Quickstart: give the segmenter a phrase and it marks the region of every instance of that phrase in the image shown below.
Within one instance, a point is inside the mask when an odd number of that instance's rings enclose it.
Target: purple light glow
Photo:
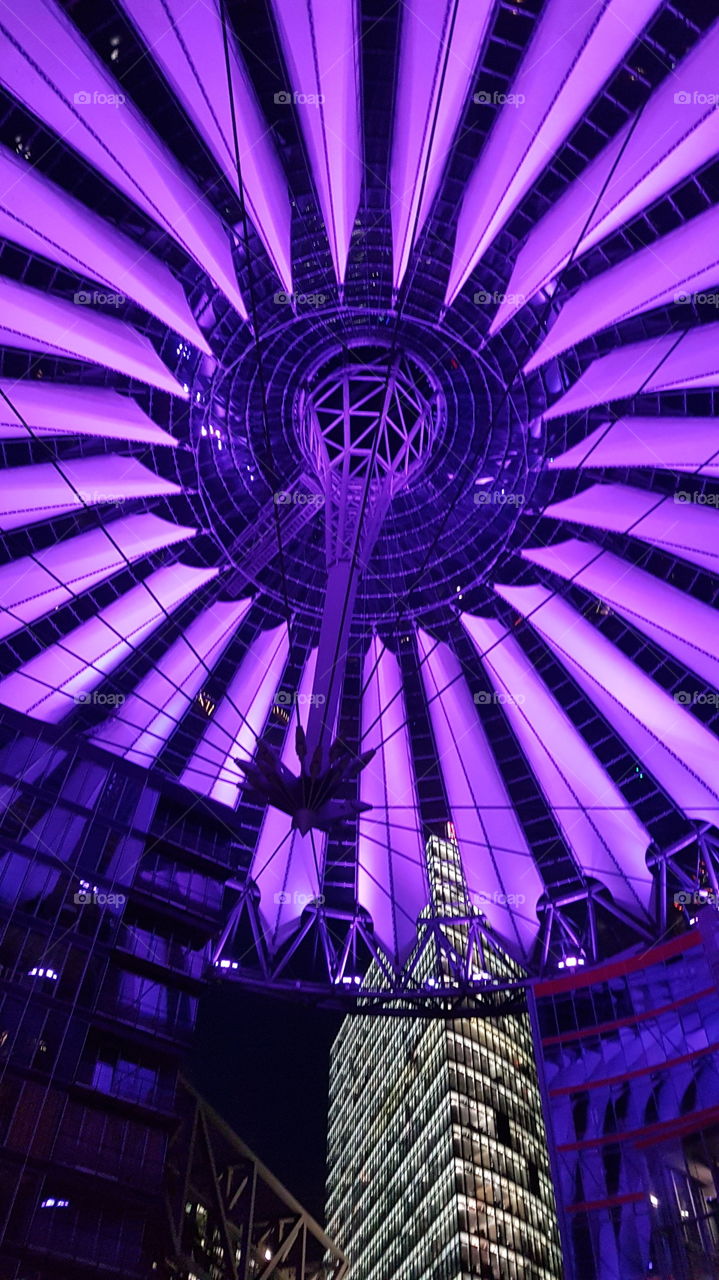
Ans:
[[[568,847],[582,872],[601,881],[623,905],[637,914],[648,907],[653,880],[644,860],[651,837],[534,669],[518,643],[497,619],[473,617],[465,614],[460,618],[480,657],[489,650],[483,662],[513,730],[552,811]]]
[[[0,529],[9,530],[48,519],[65,512],[82,509],[84,505],[120,503],[131,498],[182,493],[180,486],[160,478],[135,459],[113,454],[92,457],[63,460],[61,474],[51,462],[13,468],[13,484],[0,489]]]
[[[149,443],[177,447],[177,440],[151,420],[132,398],[109,389],[51,383],[0,379],[0,388],[18,411],[13,413],[6,400],[0,397],[0,439],[28,438],[32,436],[81,435]],[[18,420],[18,413],[29,426],[30,432]]]
[[[514,808],[500,774],[457,656],[444,644],[436,644],[429,634],[418,628],[417,637],[425,693],[428,699],[433,732],[470,899],[483,901],[482,912],[513,949],[526,958],[531,951],[538,929],[536,903],[544,888]],[[519,894],[526,900],[520,905],[514,905]]]
[[[292,816],[272,807],[267,808],[249,873],[261,891],[261,914],[267,925],[272,945],[277,945],[301,915],[306,904],[320,895],[322,871],[327,840],[326,833],[311,829],[306,835],[292,829]],[[312,648],[304,668],[296,701],[290,716],[280,760],[293,774],[298,775],[299,763],[295,748],[295,738],[298,720],[306,727],[309,699],[312,694],[317,656],[317,650]]]
[[[38,619],[125,567],[126,559],[133,562],[155,550],[194,536],[196,529],[172,524],[148,512],[108,522],[107,529],[95,529],[66,540],[0,567],[0,638],[12,634],[24,624]],[[57,578],[66,585],[58,586]]]
[[[415,773],[406,721],[406,708],[398,659],[374,636],[365,657],[363,679],[366,689],[362,704],[362,752],[375,749],[376,755],[360,775],[360,800],[374,807],[359,819],[357,886],[357,900],[370,912],[377,935],[391,956],[401,964],[416,941],[418,916],[429,900],[429,889],[425,869],[424,843],[419,818]]]
[[[662,0],[593,0],[578,10],[574,0],[549,0],[542,13],[511,90],[510,101],[502,107],[466,189],[460,212],[453,260],[445,298],[446,306],[451,304],[499,231],[548,163],[656,10]]]
[[[99,293],[129,297],[207,354],[211,354],[209,346],[194,320],[182,288],[168,268],[149,252],[138,255],[137,244],[52,183],[22,158],[0,146],[0,235],[103,285]]]
[[[64,12],[47,0],[24,0],[21,12],[4,7],[0,27],[1,83],[36,115],[170,235],[201,266],[242,316],[247,316],[236,280],[229,239],[223,226],[190,177],[164,146]]]
[[[272,0],[301,129],[307,149],[320,205],[328,235],[336,277],[341,285],[344,281],[351,236],[361,190],[363,145],[359,113],[360,90],[357,0],[306,0],[301,5],[295,0]]]
[[[711,387],[719,384],[719,323],[702,326],[682,334],[671,333],[619,348],[593,361],[579,378],[560,399],[546,410],[544,416],[550,419],[615,400],[636,395],[640,390],[646,394],[674,389]]]
[[[713,457],[717,450],[717,419],[704,417],[647,417],[633,416],[620,419],[611,424],[605,422],[579,443],[548,462],[548,469],[591,467],[646,467],[719,476],[719,456]]]
[[[232,120],[225,68],[225,52],[220,14],[216,2],[188,6],[180,0],[167,0],[154,6],[145,0],[122,0],[123,7],[140,33],[172,89],[201,134],[234,190],[238,187]],[[293,292],[290,250],[290,204],[286,182],[242,59],[230,37],[230,63],[243,191],[247,211],[264,244],[285,290]]]
[[[186,399],[187,393],[171,374],[156,353],[150,340],[120,320],[109,317],[83,305],[78,305],[4,278],[0,278],[0,343],[5,346],[38,352],[67,355],[85,361],[90,361]]]
[[[288,656],[289,642],[286,625],[281,625],[271,630],[261,632],[250,645],[228,690],[228,694],[222,700],[181,778],[185,786],[230,806],[235,806],[244,777],[235,763],[235,756],[245,760],[251,759],[259,736],[264,728]]]
[[[572,540],[549,547],[524,550],[523,557],[575,582],[601,599],[689,669],[694,671],[709,685],[719,689],[719,616],[716,610],[678,589],[592,543]]]
[[[567,603],[540,586],[512,587],[496,585],[495,591],[523,616],[536,609],[529,620],[636,758],[690,819],[714,820],[719,792],[719,741],[708,730]]]
[[[190,625],[185,634],[171,645],[163,657],[161,667],[150,671],[136,687],[136,692],[126,699],[117,712],[97,729],[92,739],[95,743],[147,767],[151,765],[200,691],[208,676],[250,608],[251,599],[235,602],[215,602],[211,609],[199,615]]]
[[[716,573],[719,566],[719,516],[716,509],[694,503],[690,494],[679,493],[661,500],[649,491],[618,484],[596,484],[569,499],[548,505],[543,513],[547,518],[623,532],[631,529],[631,536],[660,547],[672,554]]]
[[[218,569],[197,569],[178,562],[160,569],[91,618],[68,633],[61,643],[51,645],[0,682],[0,703],[48,723],[56,723],[83,701],[101,683],[103,676],[110,673],[140,645],[181,602],[218,574]]]
[[[490,330],[495,333],[524,302],[557,276],[578,244],[577,255],[581,255],[708,161],[719,151],[719,131],[716,126],[716,69],[719,56],[719,25],[714,24],[684,61],[670,71],[650,99],[627,143],[633,120],[626,125],[582,173],[533,230],[517,257],[507,291],[507,299],[501,304]]]
[[[393,282],[396,289],[401,284],[412,249],[423,227],[440,184],[451,143],[466,105],[492,6],[491,0],[415,0],[402,8],[400,60],[396,99],[391,171],[393,250]]]

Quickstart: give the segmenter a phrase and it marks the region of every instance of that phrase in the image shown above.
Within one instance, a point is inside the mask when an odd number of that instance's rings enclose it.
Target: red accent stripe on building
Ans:
[[[568,1212],[587,1212],[597,1210],[602,1210],[623,1204],[641,1201],[646,1198],[644,1192],[636,1192],[634,1193],[628,1193],[590,1202],[579,1202],[566,1206]]]
[[[700,1000],[716,993],[715,986],[709,986],[696,993],[690,994],[653,1010],[647,1010],[611,1021],[597,1024],[577,1030],[565,1032],[554,1036],[543,1038],[541,1042],[543,1046],[550,1046],[598,1035],[600,1036],[608,1032],[664,1015],[686,1005]]]
[[[537,982],[534,987],[534,992],[537,998],[558,994],[567,991],[603,982],[641,970],[662,962],[701,944],[702,938],[699,930],[694,929],[667,942],[647,949],[642,953],[594,966],[588,969],[583,967],[561,977]]]
[[[696,1059],[709,1053],[719,1052],[719,1041],[699,1050],[657,1063],[643,1066],[614,1076],[550,1090],[550,1097],[563,1096],[570,1094],[586,1092],[586,1090],[614,1085],[644,1075],[666,1070]]]
[[[646,1146],[688,1133],[697,1132],[711,1124],[719,1123],[719,1105],[682,1117],[612,1134],[595,1136],[591,1138],[571,1143],[561,1144],[556,1147],[557,1152],[580,1150],[608,1144],[620,1145],[633,1141],[638,1146]]]

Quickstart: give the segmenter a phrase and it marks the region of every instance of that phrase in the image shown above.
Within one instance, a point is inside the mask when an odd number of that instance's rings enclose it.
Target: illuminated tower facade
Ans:
[[[355,1280],[467,1280],[476,1277],[485,1280],[554,1280],[562,1275],[554,1201],[529,1019],[523,1012],[489,1019],[463,1015],[453,1020],[404,1018],[398,1005],[395,1015],[380,1019],[359,1015],[346,1018],[333,1047],[330,1079],[328,1229],[346,1251]],[[462,934],[461,917],[478,914],[467,898],[454,841],[432,837],[427,846],[428,863],[433,871],[433,909],[450,909],[457,915],[456,934]],[[510,976],[517,967],[497,948],[486,945],[479,963],[495,976]]]

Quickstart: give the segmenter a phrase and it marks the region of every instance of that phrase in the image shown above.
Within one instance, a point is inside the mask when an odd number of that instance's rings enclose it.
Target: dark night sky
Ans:
[[[336,1014],[248,994],[229,984],[212,988],[203,996],[189,1074],[196,1088],[320,1223],[324,1223],[324,1196],[329,1050],[342,1018]]]

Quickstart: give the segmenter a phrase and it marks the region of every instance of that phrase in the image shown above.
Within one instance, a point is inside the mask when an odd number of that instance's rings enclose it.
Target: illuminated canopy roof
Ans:
[[[235,962],[248,912],[262,955],[262,983],[354,984],[371,958],[398,988],[448,901],[469,903],[475,926],[529,968],[614,950],[664,927],[668,889],[657,870],[677,843],[694,851],[719,814],[717,575],[719,568],[719,271],[717,189],[719,21],[681,19],[666,0],[592,0],[578,16],[571,0],[404,0],[386,12],[372,0],[214,0],[189,8],[175,0],[110,0],[97,7],[31,0],[0,13],[0,538],[0,708],[10,724],[59,725],[117,764],[175,785],[189,811],[224,822],[232,850],[232,907],[215,959]],[[481,965],[466,954],[462,981],[482,984]],[[452,932],[444,934],[445,964],[458,973]]]

